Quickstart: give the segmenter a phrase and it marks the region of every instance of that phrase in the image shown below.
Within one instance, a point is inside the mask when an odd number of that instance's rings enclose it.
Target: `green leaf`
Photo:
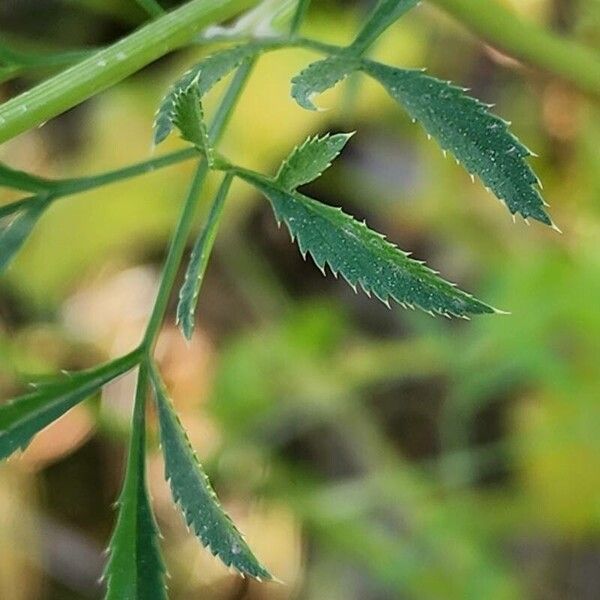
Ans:
[[[372,12],[355,40],[349,48],[350,52],[356,54],[362,54],[372,43],[376,41],[383,32],[403,15],[414,7],[419,4],[420,0],[381,0]]]
[[[196,89],[199,102],[205,94],[225,76],[248,59],[265,50],[264,44],[247,44],[224,50],[209,56],[186,72],[170,89],[161,102],[155,118],[154,129],[154,143],[158,144],[168,137],[174,126],[175,108],[177,98],[183,90],[187,90],[193,85]]]
[[[99,367],[66,376],[56,381],[45,384],[29,394],[19,397],[0,406],[0,459],[4,459],[17,450],[26,448],[33,436],[79,403],[95,393],[104,385],[131,369],[138,362],[138,352],[133,353]]]
[[[253,577],[258,580],[271,580],[271,575],[258,561],[229,517],[222,508],[200,464],[170,401],[164,386],[157,371],[153,368],[151,373],[158,413],[161,443],[165,461],[166,477],[170,484],[174,501],[181,509],[186,523],[194,532],[201,542],[206,547],[228,567],[232,567],[241,574]]]
[[[109,547],[109,559],[104,574],[107,584],[106,600],[166,600],[165,567],[161,556],[158,538],[158,529],[152,510],[146,483],[145,410],[147,387],[147,378],[146,367],[141,365],[132,422],[132,430],[124,485],[118,502],[119,512],[116,526]]]
[[[49,190],[53,183],[52,181],[32,175],[24,171],[13,169],[0,162],[0,186],[36,193],[44,192]]]
[[[325,265],[329,266],[334,275],[340,273],[355,290],[359,284],[367,294],[374,293],[380,300],[389,305],[389,298],[403,305],[416,306],[428,312],[452,316],[466,316],[470,314],[493,313],[494,309],[445,281],[420,262],[413,260],[378,233],[371,230],[363,223],[357,221],[337,208],[325,205],[298,193],[286,191],[275,182],[255,173],[241,170],[238,175],[253,185],[264,194],[271,203],[277,220],[286,224],[293,239],[297,239],[300,251],[304,257],[310,253],[318,267],[325,273]]]
[[[225,200],[229,191],[233,175],[227,173],[217,193],[209,214],[206,225],[202,230],[193,248],[183,284],[180,290],[177,311],[177,323],[180,327],[186,339],[190,340],[194,332],[197,303],[199,294],[210,255],[216,236],[218,226],[223,209]]]
[[[537,188],[540,181],[524,159],[532,154],[517,138],[508,131],[508,123],[488,111],[488,107],[472,97],[465,95],[464,90],[448,83],[429,76],[420,71],[400,69],[365,60],[362,67],[365,72],[380,82],[394,99],[403,105],[413,119],[420,121],[430,136],[435,137],[444,151],[450,151],[465,167],[472,176],[477,175],[488,189],[504,202],[512,214],[519,213],[525,218],[533,218],[548,225],[553,223],[544,208],[545,204]]]
[[[48,196],[39,196],[26,204],[22,204],[16,215],[9,222],[0,222],[0,271],[4,270],[10,263],[21,248],[39,220],[43,213],[52,201],[52,197]]]
[[[204,115],[200,99],[196,78],[190,82],[190,85],[178,92],[174,99],[173,112],[173,123],[180,131],[183,139],[193,144],[206,155],[209,164],[212,163],[213,154],[206,126],[204,119]]]
[[[306,140],[301,146],[297,146],[282,164],[276,178],[279,185],[287,191],[291,191],[302,185],[310,182],[319,177],[326,169],[330,167],[333,160],[338,156],[353,133],[343,133],[333,135],[327,134],[321,137],[315,136]]]
[[[292,84],[291,95],[300,106],[308,110],[318,110],[312,101],[315,96],[333,87],[338,83],[360,67],[360,59],[349,55],[337,55],[313,63],[292,79]]]

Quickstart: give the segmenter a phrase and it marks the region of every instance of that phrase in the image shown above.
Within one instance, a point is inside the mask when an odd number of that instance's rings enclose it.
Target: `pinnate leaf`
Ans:
[[[324,272],[326,264],[336,276],[339,272],[352,287],[361,286],[366,293],[373,293],[386,304],[392,299],[402,305],[415,306],[431,313],[459,316],[496,312],[492,308],[440,278],[436,273],[417,261],[413,260],[382,236],[337,208],[329,206],[295,192],[290,192],[280,187],[278,183],[253,172],[241,171],[238,175],[253,185],[267,197],[271,204],[278,222],[283,221],[289,229],[292,239],[296,239],[303,257],[310,253],[318,267]]]
[[[174,501],[181,509],[186,523],[205,546],[227,566],[233,568],[241,574],[260,580],[271,580],[271,575],[257,560],[228,515],[224,512],[208,479],[201,466],[173,407],[157,371],[153,368],[151,376],[157,408],[159,422],[161,443],[165,462],[165,473],[170,485]]]
[[[132,368],[137,363],[138,357],[137,353],[132,353],[107,364],[96,368],[68,375],[58,380],[43,385],[30,393],[12,400],[0,406],[0,459],[4,459],[17,450],[25,448],[36,434],[76,405],[95,393],[103,386]]]
[[[305,69],[292,79],[291,95],[300,106],[308,110],[318,110],[312,100],[315,96],[331,88],[344,79],[351,73],[358,69],[360,65],[360,60],[350,55],[340,54],[312,63]]]
[[[525,218],[530,217],[551,226],[552,222],[544,208],[545,204],[537,188],[539,180],[525,160],[531,153],[508,129],[508,123],[491,113],[485,105],[464,93],[463,89],[427,75],[420,71],[401,69],[366,60],[361,64],[365,72],[380,82],[392,97],[402,105],[413,119],[420,121],[430,136],[434,137],[445,151],[449,151],[471,174],[479,177],[487,188],[506,204],[512,214],[519,213]]]
[[[175,108],[177,99],[183,90],[188,90],[192,85],[196,88],[198,100],[201,100],[206,93],[223,78],[246,60],[260,53],[265,48],[261,45],[255,44],[246,44],[224,50],[211,55],[206,58],[186,72],[170,89],[161,102],[155,117],[154,130],[154,140],[155,144],[162,142],[171,132],[174,126]]]
[[[302,185],[310,182],[319,177],[326,169],[330,167],[332,162],[340,153],[353,134],[340,134],[309,137],[303,144],[295,148],[289,156],[282,164],[276,178],[279,185],[287,191],[291,191]]]
[[[146,483],[145,436],[145,404],[147,389],[146,367],[141,367],[132,423],[132,434],[129,447],[125,479],[122,492],[118,502],[119,512],[117,522],[109,548],[109,558],[104,575],[107,582],[106,600],[166,600],[165,567],[161,556],[158,538],[158,529],[152,510]]]

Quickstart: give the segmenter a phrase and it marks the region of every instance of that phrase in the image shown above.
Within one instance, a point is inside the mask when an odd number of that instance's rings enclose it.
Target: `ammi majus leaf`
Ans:
[[[310,254],[319,268],[324,272],[326,264],[336,276],[339,272],[355,290],[359,284],[367,294],[373,293],[387,305],[391,299],[404,306],[416,306],[430,313],[465,317],[471,314],[493,313],[498,311],[442,279],[433,271],[409,256],[387,241],[384,237],[335,207],[329,206],[295,192],[290,192],[280,187],[278,183],[263,176],[249,171],[239,171],[238,175],[250,183],[265,195],[272,205],[277,220],[286,224],[293,239],[297,240],[302,255]]]
[[[524,159],[532,154],[508,129],[508,123],[489,112],[488,107],[477,100],[466,95],[463,89],[425,74],[421,71],[401,69],[370,61],[364,60],[361,67],[366,73],[381,83],[391,96],[404,107],[412,118],[421,122],[428,134],[436,139],[444,151],[450,151],[472,176],[478,176],[487,188],[506,204],[512,214],[519,213],[526,219],[530,217],[548,225],[554,225],[544,208],[545,204],[537,188],[540,181]]]
[[[210,483],[198,460],[186,434],[168,397],[166,390],[158,372],[154,367],[151,371],[151,377],[158,413],[161,444],[165,462],[165,475],[170,484],[174,501],[180,508],[186,523],[190,527],[201,542],[206,547],[228,567],[235,569],[238,573],[260,580],[271,580],[271,576],[255,557],[239,531],[222,508]]]
[[[158,528],[152,511],[146,479],[145,409],[148,379],[145,366],[141,365],[132,422],[132,429],[124,485],[118,501],[119,512],[114,532],[109,547],[109,559],[103,577],[107,583],[106,600],[167,600],[165,577],[166,570],[160,553]]]
[[[354,133],[340,133],[340,134],[309,137],[302,145],[296,147],[288,157],[283,162],[276,177],[278,184],[287,191],[291,191],[302,185],[310,182],[319,177],[326,169],[330,167],[332,162],[340,153]]]
[[[190,69],[176,82],[172,86],[161,102],[157,111],[154,124],[154,143],[159,144],[170,134],[174,126],[175,106],[177,97],[181,94],[182,90],[188,90],[192,84],[196,88],[199,101],[215,85],[224,77],[246,60],[265,50],[264,45],[250,43],[231,48],[212,54]]]
[[[76,405],[95,393],[103,386],[135,366],[139,359],[138,352],[134,352],[121,358],[96,368],[67,375],[54,382],[50,382],[27,394],[0,405],[0,459],[4,459],[17,450],[25,448],[30,442],[34,435],[50,424]]]
[[[52,187],[53,183],[51,180],[45,179],[31,174],[21,170],[14,169],[0,162],[0,186],[35,193],[40,193],[48,191]]]

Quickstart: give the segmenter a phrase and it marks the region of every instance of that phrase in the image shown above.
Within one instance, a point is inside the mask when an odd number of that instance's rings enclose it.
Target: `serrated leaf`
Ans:
[[[209,163],[212,163],[212,150],[205,121],[196,80],[194,79],[187,88],[182,89],[174,98],[173,111],[173,123],[179,130],[183,139],[193,144],[205,154]]]
[[[0,459],[4,459],[17,450],[25,448],[33,437],[37,433],[82,401],[94,394],[104,385],[131,369],[137,362],[137,353],[133,353],[102,366],[70,375],[53,382],[45,384],[35,391],[0,405]]]
[[[292,79],[291,95],[300,106],[308,110],[318,110],[313,102],[313,98],[324,91],[333,87],[345,78],[360,67],[360,60],[350,55],[337,55],[312,63],[300,73]]]
[[[223,209],[225,200],[229,191],[233,175],[227,173],[216,195],[205,226],[202,230],[193,248],[183,284],[180,290],[177,311],[177,323],[180,327],[186,339],[191,340],[195,325],[195,317],[199,293],[202,285],[208,261],[215,239],[218,225]]]
[[[155,117],[154,128],[154,141],[156,145],[164,140],[174,128],[174,109],[176,100],[183,90],[187,90],[194,82],[199,101],[215,85],[223,78],[246,60],[258,54],[264,50],[264,46],[257,44],[246,44],[218,52],[209,56],[187,71],[170,89],[161,102]]]
[[[282,164],[276,178],[279,185],[287,191],[291,191],[302,185],[310,182],[319,177],[326,169],[330,167],[332,162],[340,153],[353,134],[340,133],[340,134],[309,137],[302,145],[296,147],[289,156]]]
[[[165,577],[166,570],[160,553],[158,528],[152,510],[146,483],[145,412],[145,405],[147,390],[147,375],[143,366],[140,372],[132,422],[132,432],[129,449],[124,485],[118,502],[119,510],[116,526],[109,547],[109,559],[104,574],[107,584],[106,600],[167,600]]]
[[[353,53],[361,54],[390,26],[404,14],[419,4],[421,0],[380,0],[367,19],[365,24],[355,40],[348,49]]]
[[[420,121],[430,136],[434,137],[445,151],[451,152],[472,175],[477,175],[494,194],[505,203],[512,214],[519,213],[525,218],[533,218],[548,225],[553,223],[544,208],[544,202],[537,188],[539,180],[525,160],[531,153],[508,129],[508,123],[489,112],[487,107],[477,100],[465,94],[463,89],[427,75],[420,71],[400,69],[365,60],[362,65],[365,72],[380,82],[392,97],[402,105],[413,119]]]
[[[14,212],[18,213],[9,221],[5,216],[0,223],[0,271],[6,268],[21,248],[44,212],[51,202],[52,198],[48,196],[40,196],[22,205]],[[10,204],[7,208],[7,213],[9,213],[10,208]]]
[[[205,546],[227,566],[233,568],[241,574],[260,580],[271,580],[271,575],[257,560],[228,515],[224,512],[208,479],[201,466],[173,407],[157,371],[153,368],[151,376],[158,413],[161,443],[165,461],[165,473],[170,485],[174,501],[181,509],[186,523]]]
[[[353,288],[359,284],[366,293],[373,293],[386,304],[391,299],[403,305],[416,306],[426,311],[451,316],[466,316],[470,314],[493,313],[494,309],[445,281],[420,262],[413,260],[378,233],[371,230],[363,223],[357,221],[337,208],[328,206],[300,194],[284,190],[275,182],[255,173],[244,171],[237,173],[264,194],[271,203],[277,220],[286,224],[293,239],[297,240],[302,255],[310,254],[319,268],[324,272],[326,264],[336,276],[339,272]]]
[[[14,169],[0,162],[0,186],[34,193],[38,193],[46,191],[51,187],[53,182],[43,178],[32,175],[24,171]]]

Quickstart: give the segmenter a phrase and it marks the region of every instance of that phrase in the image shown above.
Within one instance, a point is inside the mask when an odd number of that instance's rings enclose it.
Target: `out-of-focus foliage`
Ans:
[[[172,504],[157,451],[158,431],[150,435],[149,480],[172,578],[168,583],[174,598],[428,599],[503,598],[595,599],[600,595],[600,255],[600,171],[598,106],[556,82],[543,80],[466,36],[427,4],[390,30],[371,52],[389,64],[428,65],[432,74],[464,83],[505,118],[540,157],[532,161],[542,180],[551,213],[564,235],[507,219],[506,212],[416,128],[375,83],[353,77],[318,100],[321,106],[338,108],[313,114],[299,109],[289,95],[289,81],[312,57],[305,51],[287,51],[262,58],[221,148],[247,167],[273,172],[293,141],[327,130],[358,130],[347,153],[310,189],[310,196],[342,206],[453,279],[512,314],[458,323],[388,308],[361,296],[303,262],[284,231],[278,231],[263,201],[245,184],[235,184],[203,288],[196,334],[188,346],[174,328],[164,330],[158,350],[162,371],[188,434],[227,508],[268,570],[287,584],[262,587],[234,578],[189,536]],[[154,295],[158,271],[189,175],[189,165],[181,165],[118,185],[67,199],[49,208],[3,280],[0,290],[0,384],[3,399],[20,393],[28,381],[62,369],[79,370],[125,352],[137,342]],[[116,518],[108,507],[122,482],[122,444],[133,395],[130,377],[106,389],[102,399],[79,407],[42,433],[22,456],[3,465],[0,475],[0,599],[98,599],[103,547]],[[176,55],[66,116],[3,147],[1,160],[44,176],[69,176],[118,166],[149,156],[154,107],[172,79],[203,54],[199,49]],[[45,27],[48,44],[101,44],[143,18],[134,3],[55,3],[65,27]],[[539,0],[507,3],[524,14],[598,46],[597,3]],[[316,2],[307,26],[317,38],[348,44],[362,19],[361,7],[346,3]],[[11,10],[0,5],[0,31],[24,38],[31,32],[26,2]],[[204,102],[207,115],[215,111],[212,92]],[[206,196],[215,195],[216,179],[207,187]],[[16,89],[4,85],[3,98]],[[3,202],[14,197],[2,189]]]

